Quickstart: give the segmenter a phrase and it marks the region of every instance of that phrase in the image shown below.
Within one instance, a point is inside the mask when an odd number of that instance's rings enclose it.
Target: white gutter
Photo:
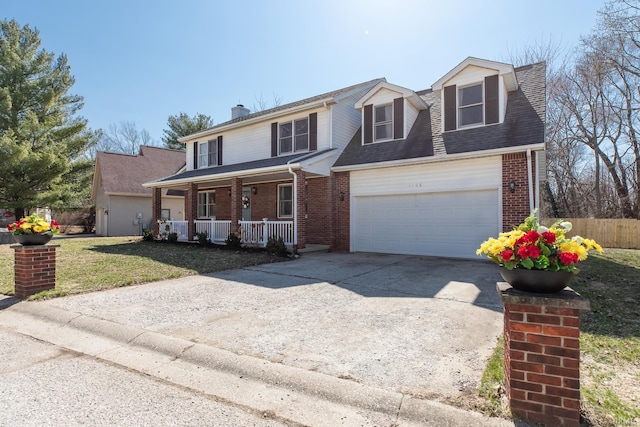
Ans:
[[[288,172],[293,175],[293,242],[294,248],[297,248],[298,240],[298,233],[297,235],[298,227],[298,207],[297,198],[298,200],[297,193],[298,193],[297,186],[297,174],[292,170],[292,166],[289,161],[287,164],[288,168]]]
[[[173,186],[176,184],[183,184],[212,181],[212,175],[204,175],[199,177],[184,178],[179,180],[173,180],[169,182],[163,181],[152,181],[147,183],[143,183],[142,186],[148,188]],[[287,164],[256,169],[251,169],[251,174],[263,174],[281,171],[286,171],[288,163]],[[220,174],[215,174],[215,179],[226,179],[247,174],[247,170],[237,171]],[[291,161],[299,162],[301,159],[295,159]],[[300,166],[298,162],[292,165]]]
[[[532,150],[536,151],[544,149],[545,145],[544,143],[523,146],[486,150],[479,152],[440,155],[416,158],[414,159],[403,159],[391,161],[374,163],[369,163],[361,165],[353,165],[332,167],[332,170],[337,172],[344,171],[372,169],[386,167],[390,167],[430,163],[436,163],[457,160],[487,157],[498,155],[521,152],[526,148],[529,152]]]
[[[526,155],[527,157],[528,186],[529,200],[530,212],[537,207],[534,204],[533,184],[532,169],[532,164],[531,149],[527,149]]]

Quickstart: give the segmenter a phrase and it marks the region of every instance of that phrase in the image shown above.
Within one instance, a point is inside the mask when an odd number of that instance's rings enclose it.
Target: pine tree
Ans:
[[[78,191],[88,191],[78,188],[79,176],[87,180],[87,165],[78,160],[91,143],[95,143],[95,136],[87,127],[87,120],[76,115],[83,105],[83,98],[68,93],[74,82],[66,55],[62,54],[57,57],[40,47],[41,43],[37,29],[32,29],[26,24],[23,28],[14,20],[2,20],[0,24],[0,156],[2,163],[0,170],[0,207],[14,209],[17,217],[23,216],[25,210],[43,206],[58,207],[66,206],[79,196]]]
[[[177,116],[169,116],[167,124],[169,128],[164,130],[164,135],[162,138],[166,148],[184,150],[186,146],[178,141],[178,138],[192,134],[209,128],[213,126],[213,121],[210,116],[202,114],[197,114],[190,118],[186,113],[182,112]]]

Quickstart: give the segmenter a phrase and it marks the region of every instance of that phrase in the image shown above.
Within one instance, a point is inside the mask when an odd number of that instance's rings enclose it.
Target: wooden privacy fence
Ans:
[[[571,222],[573,226],[572,231],[567,235],[570,237],[577,235],[594,240],[603,247],[613,248],[640,249],[640,220],[632,219],[602,219],[580,218],[563,218],[563,220]],[[542,224],[548,226],[554,223],[558,219],[548,218],[541,220]]]

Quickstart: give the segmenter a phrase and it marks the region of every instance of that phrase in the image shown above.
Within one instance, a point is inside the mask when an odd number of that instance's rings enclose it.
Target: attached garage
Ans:
[[[351,173],[351,250],[355,252],[368,252],[475,258],[475,251],[487,237],[496,235],[501,229],[501,205],[500,201],[501,161],[500,156],[480,159],[454,161],[371,170],[355,171]]]

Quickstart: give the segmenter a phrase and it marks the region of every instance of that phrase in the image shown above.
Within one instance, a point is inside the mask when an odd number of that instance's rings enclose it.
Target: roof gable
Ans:
[[[416,94],[413,90],[389,83],[385,81],[381,81],[372,88],[355,103],[355,109],[362,109],[367,102],[369,100],[381,91],[386,90],[397,93],[400,96],[406,99],[419,110],[423,110],[428,108],[427,104]]]
[[[518,83],[515,71],[512,65],[498,62],[481,59],[472,57],[468,57],[432,85],[433,91],[441,90],[445,84],[463,71],[469,67],[477,67],[497,71],[500,76],[503,76],[506,89],[510,92],[518,89]]]
[[[143,183],[158,179],[178,172],[185,166],[185,151],[172,150],[156,147],[142,146],[137,156],[119,153],[98,152],[94,173],[94,198],[97,191],[96,185],[101,182],[103,193],[108,194],[151,195],[151,190],[142,186]]]

